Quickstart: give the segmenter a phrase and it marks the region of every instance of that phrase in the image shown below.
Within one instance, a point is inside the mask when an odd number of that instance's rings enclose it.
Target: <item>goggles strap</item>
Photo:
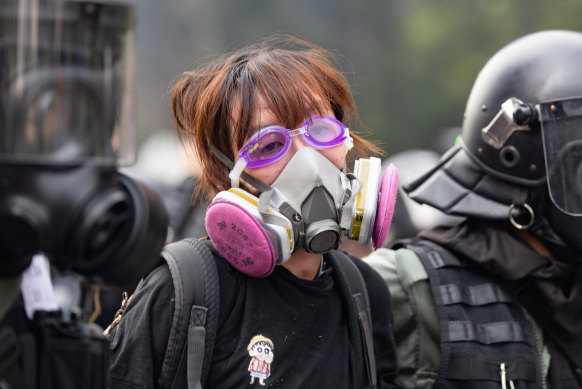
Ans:
[[[240,177],[241,177],[250,184],[261,192],[268,191],[266,190],[272,189],[267,185],[243,171],[240,173]],[[235,166],[234,162],[232,161],[213,145],[210,145],[211,150],[214,155],[227,167],[232,170]]]

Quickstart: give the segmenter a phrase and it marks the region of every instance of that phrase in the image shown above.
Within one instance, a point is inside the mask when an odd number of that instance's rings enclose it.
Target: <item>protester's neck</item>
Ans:
[[[302,249],[293,253],[288,261],[282,265],[294,275],[299,278],[307,280],[313,280],[317,275],[319,271],[322,257],[321,254],[311,254]]]

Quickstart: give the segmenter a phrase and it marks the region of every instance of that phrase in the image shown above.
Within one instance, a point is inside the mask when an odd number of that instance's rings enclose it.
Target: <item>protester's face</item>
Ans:
[[[302,136],[293,136],[291,139],[291,144],[289,149],[286,154],[279,159],[263,167],[251,168],[244,168],[248,174],[268,185],[272,184],[290,160],[301,147],[311,147],[306,142]],[[271,110],[259,99],[258,108],[254,115],[248,135],[247,139],[260,129],[274,125],[281,125]],[[329,160],[339,169],[343,168],[347,151],[345,142],[333,147],[316,150]],[[333,111],[329,108],[320,114],[335,118]],[[235,155],[238,160],[238,150],[235,146]]]

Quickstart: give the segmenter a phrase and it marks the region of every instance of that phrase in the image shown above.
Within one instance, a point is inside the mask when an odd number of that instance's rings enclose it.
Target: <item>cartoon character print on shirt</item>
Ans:
[[[251,377],[250,384],[254,384],[255,378],[259,378],[259,383],[264,386],[265,384],[265,380],[270,376],[271,370],[271,364],[274,358],[274,346],[271,340],[259,334],[253,337],[249,343],[247,348],[251,359],[248,368]]]

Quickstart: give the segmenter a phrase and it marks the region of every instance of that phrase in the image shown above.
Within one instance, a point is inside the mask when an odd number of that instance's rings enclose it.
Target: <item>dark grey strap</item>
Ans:
[[[261,192],[265,192],[271,189],[273,189],[261,181],[251,176],[243,171],[240,175],[243,179],[249,183]],[[213,145],[211,145],[211,150],[216,157],[227,167],[232,170],[234,166],[234,162],[232,161]]]
[[[449,340],[452,342],[473,341],[485,344],[491,344],[507,342],[527,342],[527,338],[523,329],[519,322],[494,322],[482,324],[478,324],[468,321],[449,321]]]
[[[426,253],[426,259],[431,265],[434,269],[438,269],[447,266],[464,267],[464,265],[454,256],[444,250],[430,250],[435,246],[430,242],[426,241],[422,242],[425,247],[428,246]]]
[[[205,327],[207,311],[207,307],[193,306],[191,311],[189,328],[188,333],[188,341],[187,348],[188,352],[187,357],[187,367],[188,389],[202,389],[201,380],[202,382],[202,374],[205,351],[205,344],[206,332]]]
[[[350,257],[340,252],[336,262],[340,268],[341,273],[348,285],[356,307],[364,349],[364,355],[366,370],[370,389],[376,387],[377,381],[377,377],[374,350],[372,323],[371,312],[368,293],[364,280],[359,270]]]
[[[456,284],[450,284],[442,285],[439,287],[443,304],[446,305],[461,303],[472,306],[480,306],[493,303],[508,302],[512,302],[513,300],[509,294],[502,288],[498,285],[490,283],[485,283],[483,284],[464,287]]]
[[[185,239],[185,242],[191,245],[195,252],[196,257],[200,258],[204,274],[204,300],[202,305],[198,303],[192,307],[189,326],[187,356],[188,384],[189,389],[197,389],[201,388],[201,383],[204,384],[210,367],[218,324],[219,308],[220,306],[218,273],[216,267],[214,256],[209,248],[210,241],[203,242],[193,239]]]
[[[374,350],[372,328],[371,318],[369,314],[370,310],[368,302],[368,296],[361,293],[357,293],[353,295],[357,310],[365,348],[364,351],[365,364],[367,369],[368,378],[372,388],[376,386],[376,370]],[[346,279],[350,279],[349,275]],[[358,272],[361,279],[361,276]]]

